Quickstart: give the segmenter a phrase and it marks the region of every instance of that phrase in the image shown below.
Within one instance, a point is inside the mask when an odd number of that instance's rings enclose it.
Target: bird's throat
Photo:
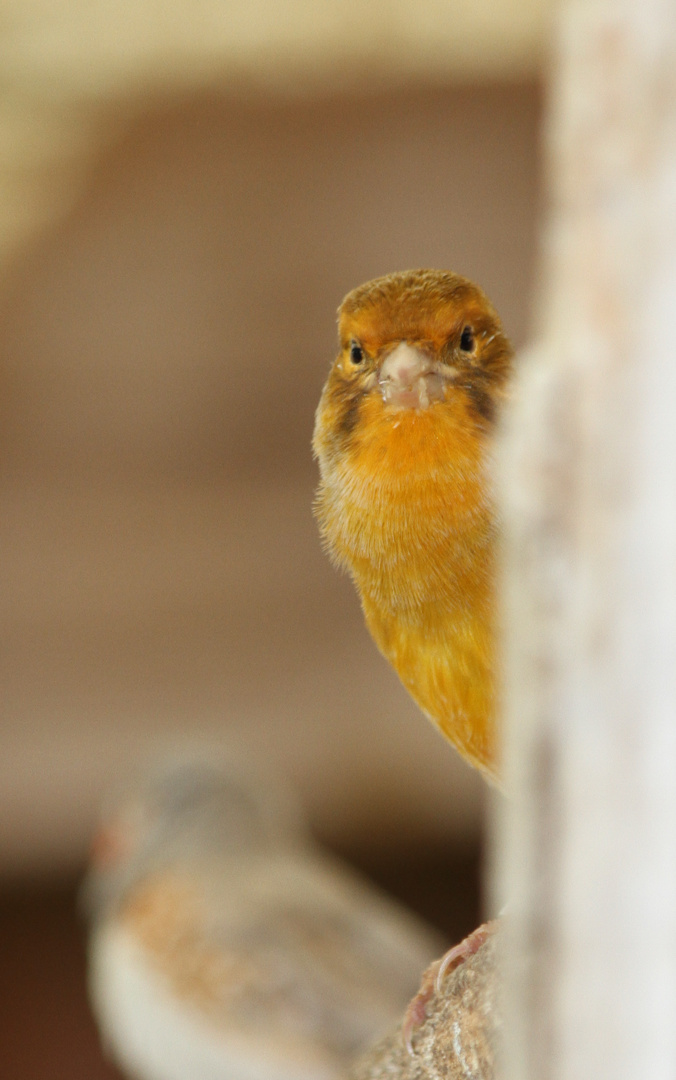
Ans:
[[[382,608],[405,617],[408,611],[414,619],[427,604],[444,612],[465,606],[472,593],[483,593],[492,570],[492,509],[487,493],[481,442],[467,436],[467,424],[448,423],[448,411],[430,409],[421,412],[408,410],[397,414],[375,409],[364,428],[369,437],[355,440],[347,453],[329,463],[323,472],[317,509],[320,524],[336,561],[348,568],[362,596],[368,596]]]

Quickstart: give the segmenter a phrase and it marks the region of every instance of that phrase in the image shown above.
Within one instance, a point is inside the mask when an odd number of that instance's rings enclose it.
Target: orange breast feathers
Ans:
[[[491,780],[498,780],[495,722],[495,520],[487,473],[493,427],[511,370],[512,352],[497,315],[482,291],[467,279],[446,271],[418,270],[392,274],[364,284],[347,295],[339,310],[340,351],[327,379],[317,411],[313,447],[321,472],[315,512],[331,558],[351,574],[360,596],[369,632],[416,702],[464,756]]]

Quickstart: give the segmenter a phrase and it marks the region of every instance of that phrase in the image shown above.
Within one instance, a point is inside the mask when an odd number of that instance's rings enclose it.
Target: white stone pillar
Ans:
[[[499,478],[505,518],[505,759],[512,801],[496,811],[496,884],[509,903],[505,964],[507,1030],[504,1080],[674,1080],[676,1076],[676,0],[566,0],[556,20],[547,138],[548,204],[545,221],[540,325],[535,347],[523,360],[499,456]]]

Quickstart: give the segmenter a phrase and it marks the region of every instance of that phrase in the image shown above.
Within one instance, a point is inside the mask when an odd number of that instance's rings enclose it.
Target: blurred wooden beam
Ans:
[[[0,61],[4,90],[0,103],[0,267],[54,219],[67,213],[79,195],[95,157],[140,113],[169,98],[222,88],[232,92],[302,96],[426,83],[531,78],[540,71],[545,26],[551,0],[456,0],[451,5],[434,0],[344,0],[340,3],[321,3],[316,0],[252,0],[246,3],[223,0],[117,0],[113,3],[92,4],[87,0],[69,0],[56,5],[47,0],[0,0]]]
[[[540,339],[532,355],[525,357],[505,445],[504,488],[507,520],[506,653],[507,766],[514,799],[505,824],[499,820],[498,884],[511,903],[506,999],[508,1054],[504,1075],[509,1080],[655,1080],[676,1075],[676,474],[676,4],[671,0],[567,0],[558,21],[549,131],[550,203]]]

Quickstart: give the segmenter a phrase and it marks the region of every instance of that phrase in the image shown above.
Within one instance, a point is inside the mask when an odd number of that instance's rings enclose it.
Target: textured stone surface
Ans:
[[[383,1080],[390,1077],[399,1080],[491,1080],[494,1076],[495,1049],[501,1026],[501,1019],[497,1003],[496,976],[496,939],[494,933],[479,950],[445,978],[440,993],[432,996],[428,1002],[426,1022],[412,1035],[413,1054],[409,1054],[404,1044],[400,1027],[391,1032],[359,1060],[350,1073],[349,1080]]]

